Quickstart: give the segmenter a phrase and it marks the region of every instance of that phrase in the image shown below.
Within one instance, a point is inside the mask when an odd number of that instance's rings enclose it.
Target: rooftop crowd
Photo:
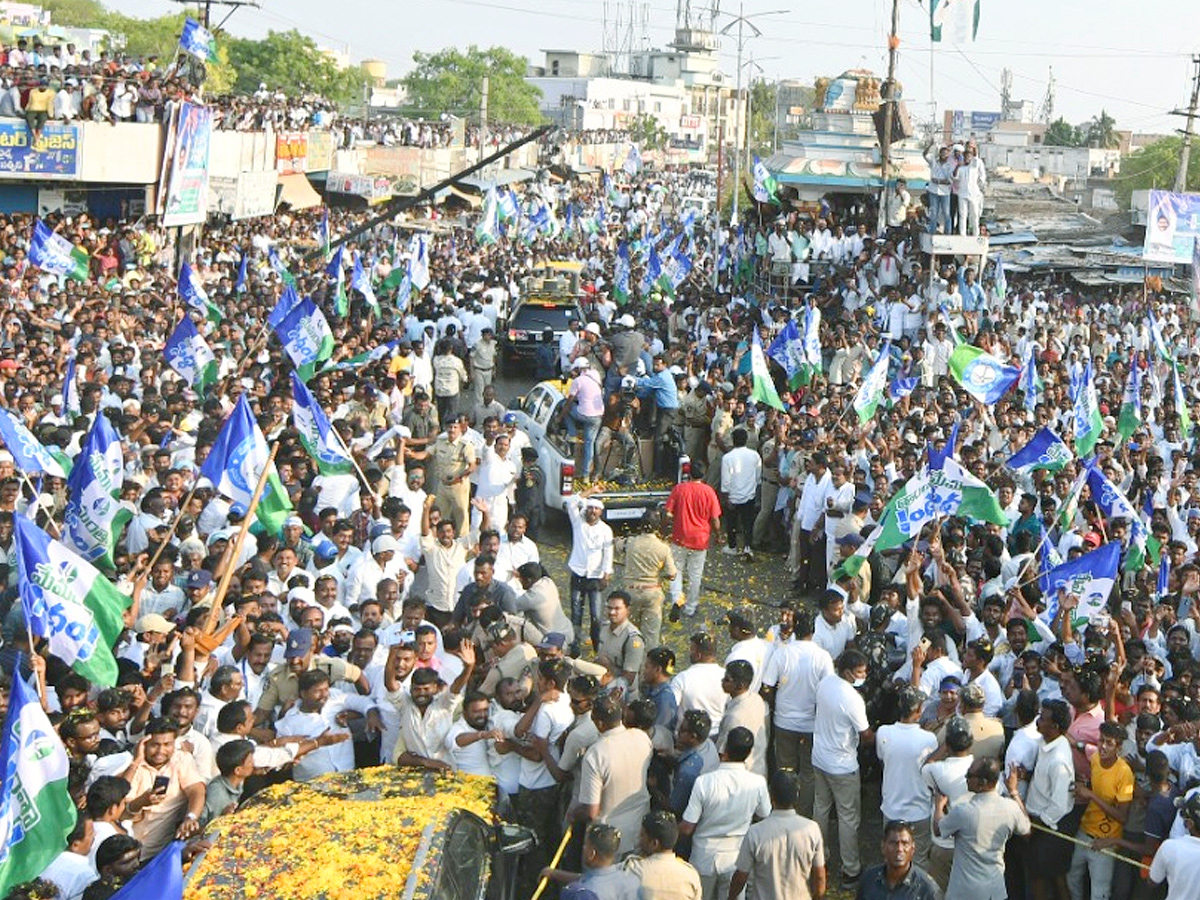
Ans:
[[[522,216],[489,242],[475,242],[475,218],[416,209],[349,242],[380,296],[378,313],[356,289],[342,313],[321,252],[321,212],[279,215],[206,229],[192,265],[221,321],[195,320],[218,359],[218,383],[200,395],[165,364],[162,345],[183,315],[167,233],[148,220],[99,223],[84,215],[47,222],[89,255],[88,281],[63,280],[28,265],[31,218],[2,219],[0,397],[42,443],[75,459],[96,416],[106,416],[119,434],[125,462],[120,497],[132,516],[116,542],[111,578],[129,598],[114,687],[94,685],[27,637],[12,546],[14,516],[61,527],[67,498],[62,478],[27,479],[0,453],[0,538],[5,676],[44,683],[44,703],[68,752],[79,823],[43,877],[63,898],[106,898],[175,837],[192,841],[264,784],[383,764],[494,776],[510,817],[539,834],[519,873],[523,898],[543,879],[575,900],[720,900],[823,897],[828,889],[876,898],[1192,897],[1200,860],[1200,683],[1195,442],[1197,359],[1188,300],[1155,292],[1079,289],[1057,276],[997,276],[974,259],[928,271],[914,241],[926,224],[915,202],[880,236],[869,222],[771,213],[735,229],[700,220],[673,205],[686,173],[647,173],[524,191]],[[531,378],[561,379],[584,484],[566,503],[566,571],[546,568],[557,533],[542,499],[547,472],[515,416],[495,397],[500,333],[528,275],[549,259],[584,263],[584,319],[539,347]],[[351,483],[320,473],[297,436],[288,356],[264,326],[288,277],[326,313],[337,350],[308,384],[362,471]],[[240,397],[277,451],[278,477],[294,509],[275,533],[260,528],[232,555],[247,510],[198,473]],[[888,551],[869,550],[888,503],[935,455],[949,454],[996,494],[1004,523],[948,514]],[[1145,525],[1108,513],[1112,498],[1070,494],[1084,463],[1071,454],[1058,470],[1012,468],[1007,461],[1044,425],[1074,445],[1070,378],[1091,364],[1101,417],[1095,464]],[[674,486],[664,508],[624,531],[604,522],[605,446],[630,434],[654,439],[654,468],[666,473],[686,453],[694,476]],[[1124,567],[1103,609],[1077,620],[1078,595],[1041,591],[1051,549],[1066,562],[1115,540]],[[763,345],[820,310],[818,370],[798,388],[772,363],[778,408],[756,386],[754,331]],[[1038,375],[984,405],[949,370],[956,336],[1018,366],[1032,354]],[[733,612],[702,628],[710,548],[747,576],[764,563],[788,570],[789,596],[758,596],[748,580]],[[885,345],[891,398],[861,422],[851,402]],[[1130,364],[1143,372],[1141,415],[1123,438],[1117,420]],[[644,249],[689,259],[677,284],[646,279]],[[331,235],[347,234],[365,214],[331,211]],[[238,622],[206,653],[206,622]],[[568,824],[574,835],[557,867],[548,867]],[[760,287],[782,264],[785,285],[772,295]],[[878,781],[883,825],[866,813]],[[215,617],[216,583],[233,571]]]

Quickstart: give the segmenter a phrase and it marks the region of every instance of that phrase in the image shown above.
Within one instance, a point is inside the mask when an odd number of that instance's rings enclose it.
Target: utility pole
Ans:
[[[1192,60],[1196,69],[1193,79],[1193,86],[1189,106],[1186,111],[1174,110],[1171,115],[1182,115],[1186,117],[1186,128],[1181,132],[1183,137],[1179,164],[1173,188],[1174,193],[1183,193],[1186,189],[1187,175],[1190,159],[1191,146],[1193,135],[1193,125],[1197,115],[1198,105],[1200,101],[1200,55],[1195,55]]]
[[[485,74],[482,78],[480,105],[480,125],[479,148],[479,158],[482,159],[487,142],[488,99],[489,91],[489,76]]]
[[[882,100],[884,105],[883,134],[880,142],[881,148],[881,177],[882,191],[879,230],[882,233],[887,224],[890,214],[891,197],[888,190],[891,155],[890,151],[896,100],[894,98],[895,72],[899,39],[898,33],[899,17],[899,0],[892,0],[891,28],[888,40],[889,57],[887,78],[883,85]]]
[[[737,25],[737,66],[735,96],[736,100],[734,149],[735,153],[734,170],[734,187],[732,213],[732,222],[736,222],[739,204],[741,183],[742,165],[741,145],[748,123],[744,104],[742,98],[742,56],[745,42],[744,29],[748,27],[754,37],[761,36],[762,31],[750,20],[766,16],[786,14],[789,10],[774,10],[757,13],[748,16],[744,14],[744,4],[739,2],[739,13],[719,32],[723,35],[727,34]]]

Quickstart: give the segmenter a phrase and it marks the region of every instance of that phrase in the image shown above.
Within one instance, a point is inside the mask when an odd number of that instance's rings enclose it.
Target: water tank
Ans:
[[[362,67],[375,84],[381,87],[385,85],[387,76],[387,65],[384,61],[376,59],[367,59],[362,61]]]

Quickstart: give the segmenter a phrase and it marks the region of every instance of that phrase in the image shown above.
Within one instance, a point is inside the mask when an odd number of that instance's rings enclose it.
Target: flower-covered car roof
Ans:
[[[262,790],[234,814],[214,820],[207,836],[214,844],[189,871],[184,900],[241,900],[245,898],[279,898],[283,900],[395,900],[410,894],[410,876],[418,889],[430,875],[414,863],[423,840],[431,840],[454,813],[464,809],[489,822],[493,821],[497,787],[492,779],[452,773],[437,774],[420,770],[380,767],[325,776],[305,784],[287,783]]]

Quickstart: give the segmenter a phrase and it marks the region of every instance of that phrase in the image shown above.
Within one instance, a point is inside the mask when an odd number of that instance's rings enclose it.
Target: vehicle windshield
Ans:
[[[570,320],[579,318],[578,310],[575,306],[563,305],[541,304],[535,301],[529,304],[522,305],[516,312],[509,323],[509,328],[534,332],[540,332],[547,328],[551,328],[557,332],[568,330]]]

